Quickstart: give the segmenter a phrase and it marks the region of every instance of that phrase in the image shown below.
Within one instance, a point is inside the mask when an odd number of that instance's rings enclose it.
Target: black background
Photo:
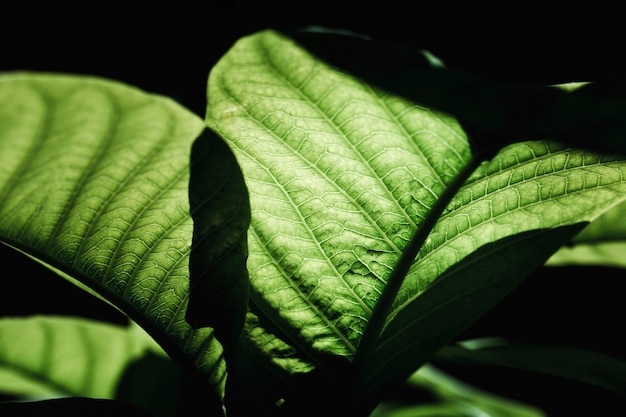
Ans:
[[[403,43],[432,51],[450,68],[484,74],[497,79],[545,84],[573,81],[622,81],[625,67],[623,60],[625,38],[620,9],[601,4],[551,6],[547,3],[493,3],[489,5],[384,1],[370,4],[337,0],[332,2],[289,2],[271,1],[138,3],[128,2],[75,2],[2,6],[0,13],[0,71],[19,70],[51,71],[97,75],[118,80],[171,97],[203,117],[206,80],[210,69],[238,38],[265,28],[291,30],[312,24],[350,30],[378,39]],[[500,335],[524,342],[546,342],[594,349],[625,359],[623,294],[619,291],[624,271],[598,268],[542,269],[529,278],[514,293],[461,336],[466,337]],[[13,283],[0,293],[0,315],[26,315],[35,313],[80,315],[122,322],[122,316],[36,265],[2,246],[0,253],[2,283]],[[541,406],[552,416],[589,415],[626,415],[626,401],[612,393],[580,384],[508,370],[460,368],[461,374],[497,392]],[[64,293],[64,301],[54,298]]]

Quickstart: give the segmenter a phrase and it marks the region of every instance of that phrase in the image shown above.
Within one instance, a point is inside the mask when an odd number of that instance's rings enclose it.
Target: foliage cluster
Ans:
[[[21,72],[0,75],[0,241],[117,308],[130,319],[126,326],[73,317],[6,317],[0,320],[0,389],[12,400],[0,403],[2,414],[86,409],[160,417],[195,413],[209,416],[292,415],[411,416],[543,416],[538,408],[470,388],[443,371],[437,364],[469,364],[532,370],[626,394],[624,360],[573,347],[519,345],[503,338],[458,341],[460,334],[500,302],[538,268],[590,264],[622,268],[623,209],[626,198],[626,98],[595,83],[538,87],[500,82],[448,69],[431,54],[314,28],[288,34],[265,30],[240,39],[220,60],[208,76],[206,116],[202,119],[170,98],[151,94],[120,82],[85,75]]]

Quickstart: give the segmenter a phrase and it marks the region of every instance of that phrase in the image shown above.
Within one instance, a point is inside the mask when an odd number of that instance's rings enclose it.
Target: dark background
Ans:
[[[351,30],[371,37],[426,49],[444,61],[448,68],[483,74],[497,79],[545,84],[573,81],[621,82],[624,75],[624,31],[619,8],[600,4],[551,6],[547,3],[494,3],[490,5],[405,2],[382,2],[370,4],[337,0],[332,2],[289,2],[271,1],[138,3],[86,2],[10,5],[0,10],[0,71],[21,70],[50,71],[97,75],[126,82],[146,90],[170,96],[203,117],[206,80],[211,67],[239,37],[267,28],[286,30],[315,25]],[[523,342],[544,342],[590,348],[626,359],[624,338],[624,305],[620,285],[625,271],[597,268],[539,270],[505,301],[468,330],[463,337],[502,335]],[[122,322],[123,318],[104,305],[4,247],[0,247],[1,281],[13,285],[0,293],[0,315],[55,314],[74,314]],[[626,415],[626,402],[613,393],[566,381],[507,370],[460,368],[459,372],[490,389],[543,407],[552,416],[589,415]],[[66,300],[59,302],[57,294],[65,294]]]

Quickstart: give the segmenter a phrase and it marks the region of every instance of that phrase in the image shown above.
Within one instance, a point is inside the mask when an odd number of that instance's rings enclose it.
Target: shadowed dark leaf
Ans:
[[[236,160],[226,143],[210,130],[205,130],[193,145],[191,157],[191,172],[189,188],[190,207],[194,225],[194,230],[190,260],[190,276],[191,284],[189,305],[186,314],[186,319],[195,327],[212,326],[223,344],[233,340],[242,329],[248,304],[248,276],[246,268],[247,248],[247,231],[250,221],[250,210],[246,185]]]

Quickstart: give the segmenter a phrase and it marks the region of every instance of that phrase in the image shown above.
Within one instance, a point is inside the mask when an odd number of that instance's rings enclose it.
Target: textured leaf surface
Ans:
[[[283,338],[321,364],[320,351],[352,358],[380,294],[405,245],[446,187],[471,157],[467,138],[454,118],[416,105],[328,67],[287,38],[267,30],[239,40],[213,70],[209,78],[207,124],[227,140],[239,160],[251,194],[250,258],[251,300]],[[624,162],[619,158],[579,150],[542,140],[512,144],[479,167],[451,202],[421,250],[395,302],[374,361],[367,377],[373,385],[407,375],[412,364],[418,367],[438,347],[508,293],[525,276],[574,235],[581,227],[624,198]],[[448,276],[461,285],[434,285],[424,320],[426,332],[413,318],[420,309],[420,297],[437,278]],[[467,306],[484,301],[467,316]],[[447,297],[457,302],[445,309]]]
[[[263,298],[257,304],[267,303],[265,314],[287,322],[293,339],[304,338],[316,349],[346,356],[352,355],[387,277],[407,241],[440,192],[470,157],[469,147],[459,126],[452,119],[375,90],[345,75],[332,71],[287,41],[272,33],[242,39],[213,70],[209,80],[208,124],[229,141],[239,160],[250,191],[252,216],[249,267],[254,297]]]
[[[193,231],[188,195],[190,149],[203,128],[202,120],[173,101],[114,82],[96,78],[46,74],[17,73],[2,75],[0,81],[0,240],[89,287],[140,323],[171,355],[211,376],[213,385],[221,387],[224,371],[219,345],[208,328],[193,330],[184,318],[189,292],[188,263]]]
[[[604,213],[573,238],[571,243],[557,251],[547,262],[546,266],[594,265],[621,268],[626,268],[626,260],[623,255],[626,250],[626,203],[622,202]]]

